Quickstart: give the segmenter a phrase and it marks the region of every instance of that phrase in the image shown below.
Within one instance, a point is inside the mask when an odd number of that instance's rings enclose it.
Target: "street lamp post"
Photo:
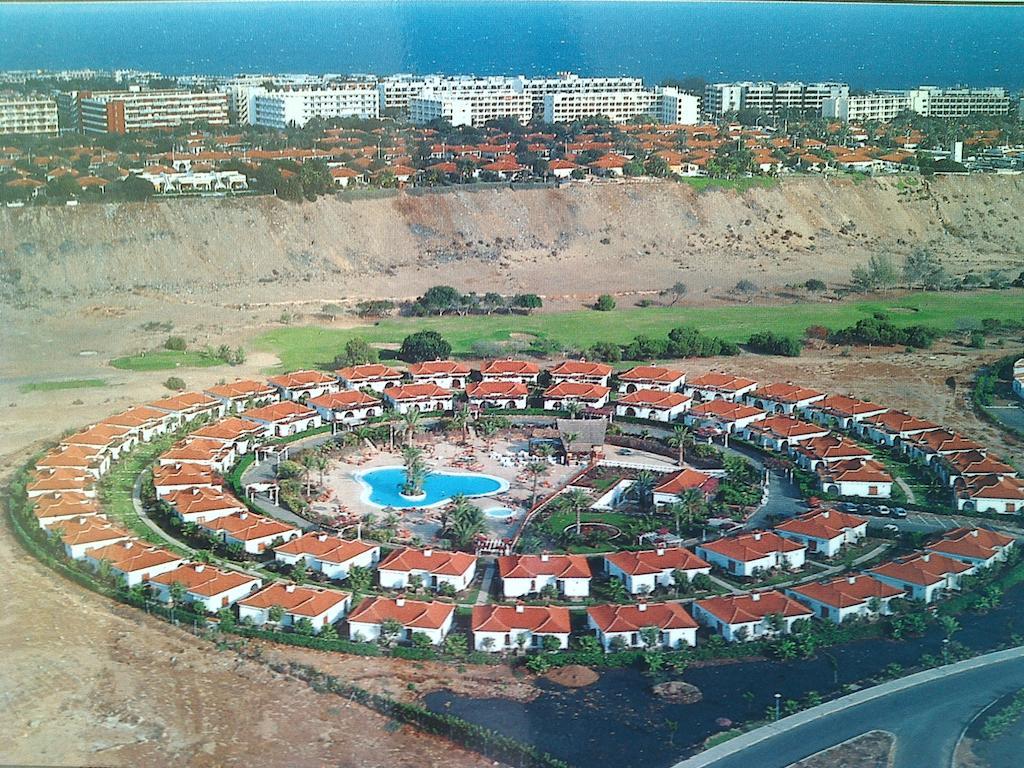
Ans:
[[[942,645],[943,663],[948,665],[948,647],[950,642],[949,638],[943,638]]]
[[[777,692],[774,694],[775,706],[775,721],[778,721],[780,717],[780,708],[781,694]]]

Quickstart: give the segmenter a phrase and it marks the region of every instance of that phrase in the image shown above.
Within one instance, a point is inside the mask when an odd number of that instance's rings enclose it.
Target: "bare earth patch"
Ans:
[[[544,678],[559,685],[570,688],[579,688],[591,685],[599,680],[599,674],[592,669],[579,665],[568,665],[568,666],[552,669],[544,674]]]
[[[872,731],[818,753],[791,765],[789,768],[888,768],[895,741],[894,735],[884,731]]]

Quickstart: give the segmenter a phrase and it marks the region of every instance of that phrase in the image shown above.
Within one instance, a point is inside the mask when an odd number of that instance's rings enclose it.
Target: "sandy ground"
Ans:
[[[114,604],[53,575],[20,549],[5,526],[0,531],[0,558],[4,563],[4,610],[0,616],[0,699],[5,716],[0,719],[0,763],[41,765],[168,766],[285,766],[418,767],[442,764],[465,768],[487,765],[491,762],[405,727],[393,731],[388,720],[367,709],[312,691],[305,683],[277,675],[259,662],[242,659],[133,609]]]
[[[887,768],[895,741],[891,733],[881,731],[872,731],[793,764],[789,768]]]

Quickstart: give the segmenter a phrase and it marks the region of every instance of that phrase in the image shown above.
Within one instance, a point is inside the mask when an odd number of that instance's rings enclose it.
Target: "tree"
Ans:
[[[854,268],[851,275],[853,286],[859,291],[870,291],[894,288],[898,283],[900,274],[894,262],[887,254],[875,254],[870,257],[867,265],[860,265]]]
[[[542,308],[543,304],[541,297],[536,294],[520,294],[513,297],[511,302],[511,306],[529,310]]]
[[[304,559],[302,559],[297,561],[291,568],[289,574],[291,580],[298,584],[303,584],[308,576],[308,568]]]
[[[630,497],[636,501],[640,510],[645,513],[650,511],[654,505],[654,489],[657,483],[654,474],[649,471],[644,470],[637,475],[629,489]]]
[[[296,634],[307,636],[311,636],[315,634],[315,629],[311,621],[308,617],[301,617],[293,624],[293,629]]]
[[[668,161],[659,155],[651,155],[646,160],[643,165],[644,172],[648,175],[655,177],[662,178],[669,175],[670,171]]]
[[[672,435],[668,437],[667,441],[669,446],[677,449],[678,453],[678,465],[683,466],[685,462],[685,456],[687,447],[693,444],[693,437],[690,429],[683,425],[676,425],[673,429]]]
[[[347,583],[354,593],[365,594],[371,588],[373,576],[371,569],[361,566],[354,566],[348,571]]]
[[[930,290],[939,290],[949,282],[949,277],[939,260],[931,251],[919,247],[906,256],[903,267],[903,278],[909,287]]]
[[[687,284],[681,281],[676,281],[668,291],[672,298],[670,305],[671,306],[675,305],[683,296],[685,296],[688,290]]]
[[[179,606],[184,605],[187,600],[187,590],[185,586],[182,582],[174,581],[169,588],[169,595],[172,606]]]
[[[560,650],[561,646],[561,642],[558,637],[551,635],[543,635],[541,642],[541,646],[544,651],[553,652]]]
[[[444,528],[444,532],[458,548],[467,548],[486,528],[483,512],[465,496],[458,493],[452,500],[448,508]]]
[[[420,331],[409,335],[403,341],[397,356],[404,361],[414,363],[448,358],[451,354],[451,346],[437,331]]]
[[[468,649],[468,640],[465,634],[451,632],[444,640],[442,645],[445,653],[451,656],[458,658],[466,656]]]
[[[164,383],[165,388],[175,391],[183,391],[187,386],[184,380],[179,377],[171,376],[166,379]]]
[[[420,411],[411,408],[403,414],[401,420],[403,436],[403,442],[408,445],[412,443],[416,433],[422,428],[421,421]]]
[[[595,303],[594,308],[599,311],[610,311],[615,309],[616,305],[615,299],[609,294],[602,294],[597,299]]]
[[[653,648],[659,644],[660,638],[660,629],[655,626],[651,626],[647,627],[644,627],[639,630],[639,635],[646,648]]]
[[[472,418],[467,407],[463,406],[457,409],[451,418],[450,422],[453,426],[461,431],[462,442],[466,444],[468,437],[468,430],[472,422]]]
[[[340,368],[376,362],[379,358],[377,350],[372,347],[365,339],[356,337],[349,340],[345,345],[343,353],[337,355],[334,359],[334,368]]]
[[[385,647],[390,647],[404,631],[403,625],[399,621],[389,618],[382,621],[379,627],[378,642]]]
[[[574,488],[566,493],[562,496],[564,508],[575,516],[575,533],[578,537],[581,532],[581,515],[583,510],[589,508],[590,504],[590,498],[582,489]]]
[[[423,495],[423,486],[428,473],[423,457],[423,450],[409,445],[402,452],[406,478],[405,482],[402,488],[402,494],[409,497],[416,497]]]
[[[545,462],[533,461],[525,466],[526,472],[532,481],[531,507],[537,504],[537,490],[540,477],[549,471],[550,465]]]
[[[284,617],[284,610],[282,606],[278,605],[272,605],[268,610],[267,618],[271,623],[279,624]]]
[[[430,647],[433,643],[429,635],[422,632],[413,632],[410,638],[410,641],[413,647],[423,649]]]
[[[454,310],[463,304],[464,296],[452,286],[442,285],[429,288],[416,302],[417,307],[422,308],[425,314],[434,314],[443,315],[445,311]]]

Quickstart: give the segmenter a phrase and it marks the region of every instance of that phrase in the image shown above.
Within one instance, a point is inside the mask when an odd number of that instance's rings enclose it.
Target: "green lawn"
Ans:
[[[182,367],[211,367],[225,364],[223,360],[198,351],[177,351],[162,349],[157,349],[151,351],[120,357],[111,361],[111,365],[115,368],[139,372],[149,371],[170,370]]]
[[[731,341],[744,342],[754,332],[767,329],[800,337],[808,326],[846,327],[875,312],[890,312],[890,321],[901,326],[921,324],[950,332],[965,323],[991,317],[1024,321],[1024,290],[1014,290],[967,293],[914,293],[888,299],[880,297],[870,301],[796,304],[770,307],[747,305],[710,308],[669,307],[635,308],[603,312],[585,310],[525,316],[450,316],[423,318],[389,318],[372,325],[341,329],[306,326],[283,327],[269,331],[255,339],[255,348],[275,353],[281,360],[280,370],[329,366],[349,338],[361,337],[372,343],[400,343],[405,336],[417,330],[436,330],[452,344],[454,355],[469,356],[475,341],[504,342],[514,333],[546,337],[567,346],[586,347],[598,341],[626,343],[639,334],[663,336],[673,327],[686,324]]]
[[[754,188],[770,188],[779,185],[779,178],[754,176],[731,179],[704,177],[684,177],[678,180],[700,191],[707,189],[727,189],[742,192]]]
[[[24,384],[19,387],[19,391],[23,393],[40,392],[46,392],[62,390],[89,388],[101,388],[107,386],[107,382],[102,379],[89,378],[91,379],[78,379],[58,380],[31,382]]]

